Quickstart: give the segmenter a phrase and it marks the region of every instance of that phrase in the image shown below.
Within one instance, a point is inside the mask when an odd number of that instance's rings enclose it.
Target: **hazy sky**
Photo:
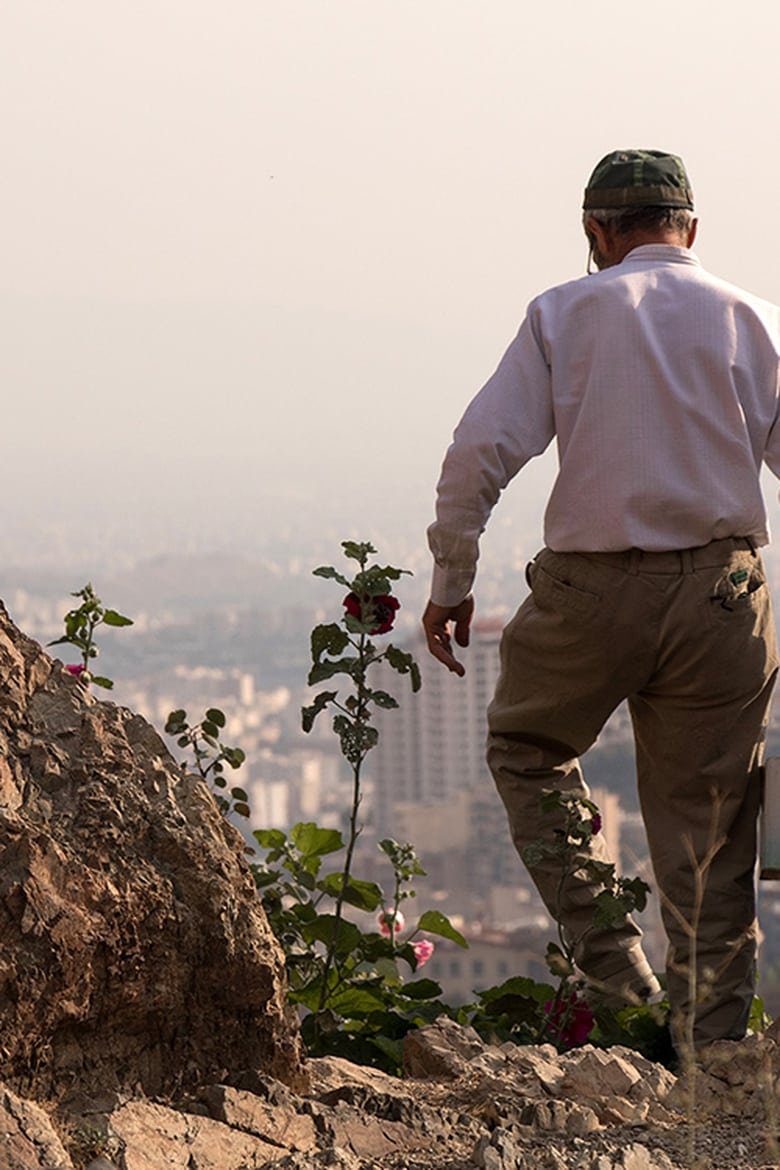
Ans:
[[[257,534],[285,524],[326,526],[346,515],[365,538],[391,509],[412,532],[427,521],[440,459],[463,407],[496,365],[533,294],[583,271],[586,257],[579,212],[582,188],[595,162],[613,147],[658,147],[683,154],[692,178],[701,223],[697,254],[721,275],[780,302],[778,230],[773,208],[780,185],[780,156],[776,144],[780,9],[774,0],[688,0],[686,4],[481,0],[0,0],[0,145],[3,161],[0,272],[2,323],[4,557],[20,516],[45,535],[67,513],[109,546],[122,540],[122,518],[157,531],[178,514],[180,527],[218,528],[217,503]],[[526,499],[540,506],[544,478],[527,470],[502,508],[504,529]]]

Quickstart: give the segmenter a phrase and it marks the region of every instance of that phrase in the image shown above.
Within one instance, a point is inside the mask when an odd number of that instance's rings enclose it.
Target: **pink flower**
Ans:
[[[566,1050],[585,1044],[592,1029],[595,1021],[593,1013],[586,1003],[580,999],[574,989],[569,996],[561,996],[557,1002],[550,1000],[544,1004],[544,1010],[548,1015],[546,1031],[551,1040],[562,1049]]]
[[[591,822],[591,831],[593,835],[598,834],[602,827],[602,819],[600,814],[597,811],[593,816]]]
[[[74,676],[80,676],[85,670],[84,665],[80,664],[66,664],[65,668],[68,673]]]
[[[417,962],[418,968],[424,965],[431,957],[434,951],[434,943],[427,939],[423,939],[412,943],[413,948]]]
[[[405,928],[405,921],[404,917],[400,911],[386,910],[381,910],[377,918],[380,932],[385,938],[392,939],[394,935],[398,934]]]

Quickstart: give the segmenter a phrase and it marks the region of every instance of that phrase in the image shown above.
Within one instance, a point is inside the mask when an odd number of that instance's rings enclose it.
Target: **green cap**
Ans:
[[[611,152],[600,161],[592,173],[584,194],[583,210],[659,206],[693,209],[693,195],[684,165],[680,157],[660,151],[642,150],[622,150]]]

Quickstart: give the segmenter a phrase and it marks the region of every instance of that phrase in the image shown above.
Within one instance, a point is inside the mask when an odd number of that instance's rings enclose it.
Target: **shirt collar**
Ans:
[[[628,253],[620,263],[644,263],[650,261],[654,262],[681,263],[701,267],[700,262],[697,257],[689,248],[677,245],[657,244],[638,245]]]

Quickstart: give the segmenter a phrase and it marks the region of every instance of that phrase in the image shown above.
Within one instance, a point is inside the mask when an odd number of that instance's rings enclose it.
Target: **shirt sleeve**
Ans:
[[[776,410],[774,420],[768,436],[763,458],[765,462],[776,477],[780,478],[780,357],[778,357],[776,379],[777,388],[776,395]]]
[[[428,541],[434,560],[431,600],[437,605],[455,607],[468,595],[476,574],[480,538],[502,490],[527,462],[547,448],[555,433],[549,370],[533,306],[492,377],[475,397],[459,423],[445,457],[437,489],[436,519],[428,530]]]

